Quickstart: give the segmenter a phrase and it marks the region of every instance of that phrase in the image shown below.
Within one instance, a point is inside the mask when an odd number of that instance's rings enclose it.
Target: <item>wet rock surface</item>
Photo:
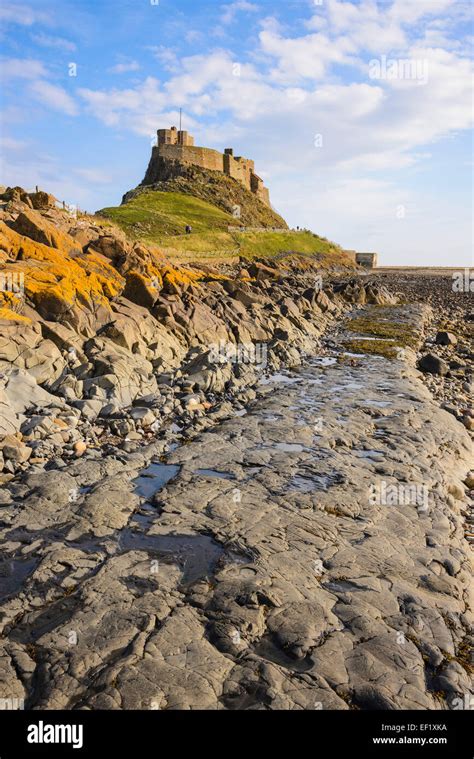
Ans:
[[[0,507],[2,557],[0,567],[1,607],[0,690],[7,697],[25,699],[26,708],[147,709],[446,709],[470,691],[471,564],[465,533],[470,504],[468,470],[473,466],[470,432],[436,402],[415,367],[417,355],[407,350],[403,360],[345,352],[343,326],[327,338],[325,355],[307,359],[290,371],[278,363],[241,405],[229,405],[208,420],[207,429],[195,423],[192,431],[128,449],[110,444],[67,462],[52,459],[36,469],[30,466],[3,486]],[[423,340],[430,323],[426,308],[392,309],[391,318],[408,319]],[[205,402],[193,382],[184,401],[192,406]],[[207,373],[210,367],[193,364],[194,374]]]

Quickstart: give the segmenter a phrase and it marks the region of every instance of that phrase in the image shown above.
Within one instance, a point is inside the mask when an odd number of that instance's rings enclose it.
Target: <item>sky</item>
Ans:
[[[194,135],[196,144],[221,150],[227,147],[256,161],[256,170],[270,188],[272,205],[293,226],[305,227],[350,249],[379,252],[382,265],[441,265],[467,267],[473,265],[472,240],[473,4],[468,0],[128,0],[0,0],[1,184],[32,189],[37,185],[88,212],[120,203],[123,194],[139,184],[144,176],[156,130],[179,123],[179,109],[183,108],[183,127]]]

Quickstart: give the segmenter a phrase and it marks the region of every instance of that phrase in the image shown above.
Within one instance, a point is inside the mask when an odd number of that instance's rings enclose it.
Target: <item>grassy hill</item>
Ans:
[[[234,230],[229,231],[228,226],[239,227],[243,224],[230,214],[199,198],[174,192],[153,191],[149,190],[137,194],[121,206],[102,209],[99,214],[123,229],[129,238],[156,244],[173,260],[186,261],[230,261],[242,255],[248,258],[261,257],[273,257],[293,253],[312,255],[318,254],[319,259],[344,260],[344,255],[338,246],[310,232],[276,231],[242,232]],[[193,233],[187,236],[184,229],[188,223],[193,227]]]
[[[258,227],[288,228],[286,222],[276,211],[265,204],[238,181],[220,172],[203,169],[194,165],[181,165],[177,164],[167,170],[176,174],[164,180],[148,186],[141,185],[124,196],[122,206],[143,193],[147,193],[151,190],[161,192],[177,193],[202,200],[233,216],[234,223],[241,223],[247,226]],[[239,213],[238,220],[235,219],[235,212],[237,208]]]
[[[289,230],[284,219],[249,191],[238,181],[219,172],[205,170],[195,166],[173,167],[177,175],[149,186],[140,186],[126,194],[120,206],[101,209],[97,214],[103,219],[107,219],[122,229],[129,238],[155,244],[172,260],[183,262],[199,261],[203,262],[232,261],[240,256],[270,258],[292,254],[316,256],[320,262],[351,264],[338,246],[308,231],[297,232]],[[186,235],[186,225],[192,226],[192,234]]]
[[[140,194],[121,206],[102,209],[99,213],[115,222],[133,239],[144,239],[155,242],[167,236],[179,236],[184,234],[186,225],[191,225],[194,233],[198,234],[214,230],[227,230],[229,225],[236,222],[231,215],[212,205],[198,198],[173,192],[161,192],[149,191]]]

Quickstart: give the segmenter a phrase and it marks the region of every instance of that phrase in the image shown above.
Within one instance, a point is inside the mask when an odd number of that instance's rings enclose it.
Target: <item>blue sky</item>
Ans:
[[[220,149],[231,147],[256,161],[257,170],[270,187],[272,203],[291,225],[305,226],[349,248],[379,251],[383,264],[472,266],[472,4],[467,0],[235,0],[229,2],[184,0],[29,0],[1,0],[2,161],[0,182],[33,188],[37,184],[65,200],[91,211],[120,202],[122,195],[143,179],[155,130],[176,123],[180,106],[184,111],[184,126],[194,134],[196,143]]]

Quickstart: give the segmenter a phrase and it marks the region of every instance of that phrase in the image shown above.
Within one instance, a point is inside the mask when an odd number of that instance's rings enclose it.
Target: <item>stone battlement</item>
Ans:
[[[228,148],[222,153],[210,148],[195,146],[193,137],[187,132],[171,127],[171,129],[160,129],[157,133],[157,144],[152,150],[152,156],[142,185],[149,185],[162,181],[167,181],[175,176],[177,166],[194,165],[203,169],[221,172],[237,180],[269,207],[270,205],[269,191],[264,185],[263,180],[256,174],[254,161],[240,156],[234,156],[232,148]]]

